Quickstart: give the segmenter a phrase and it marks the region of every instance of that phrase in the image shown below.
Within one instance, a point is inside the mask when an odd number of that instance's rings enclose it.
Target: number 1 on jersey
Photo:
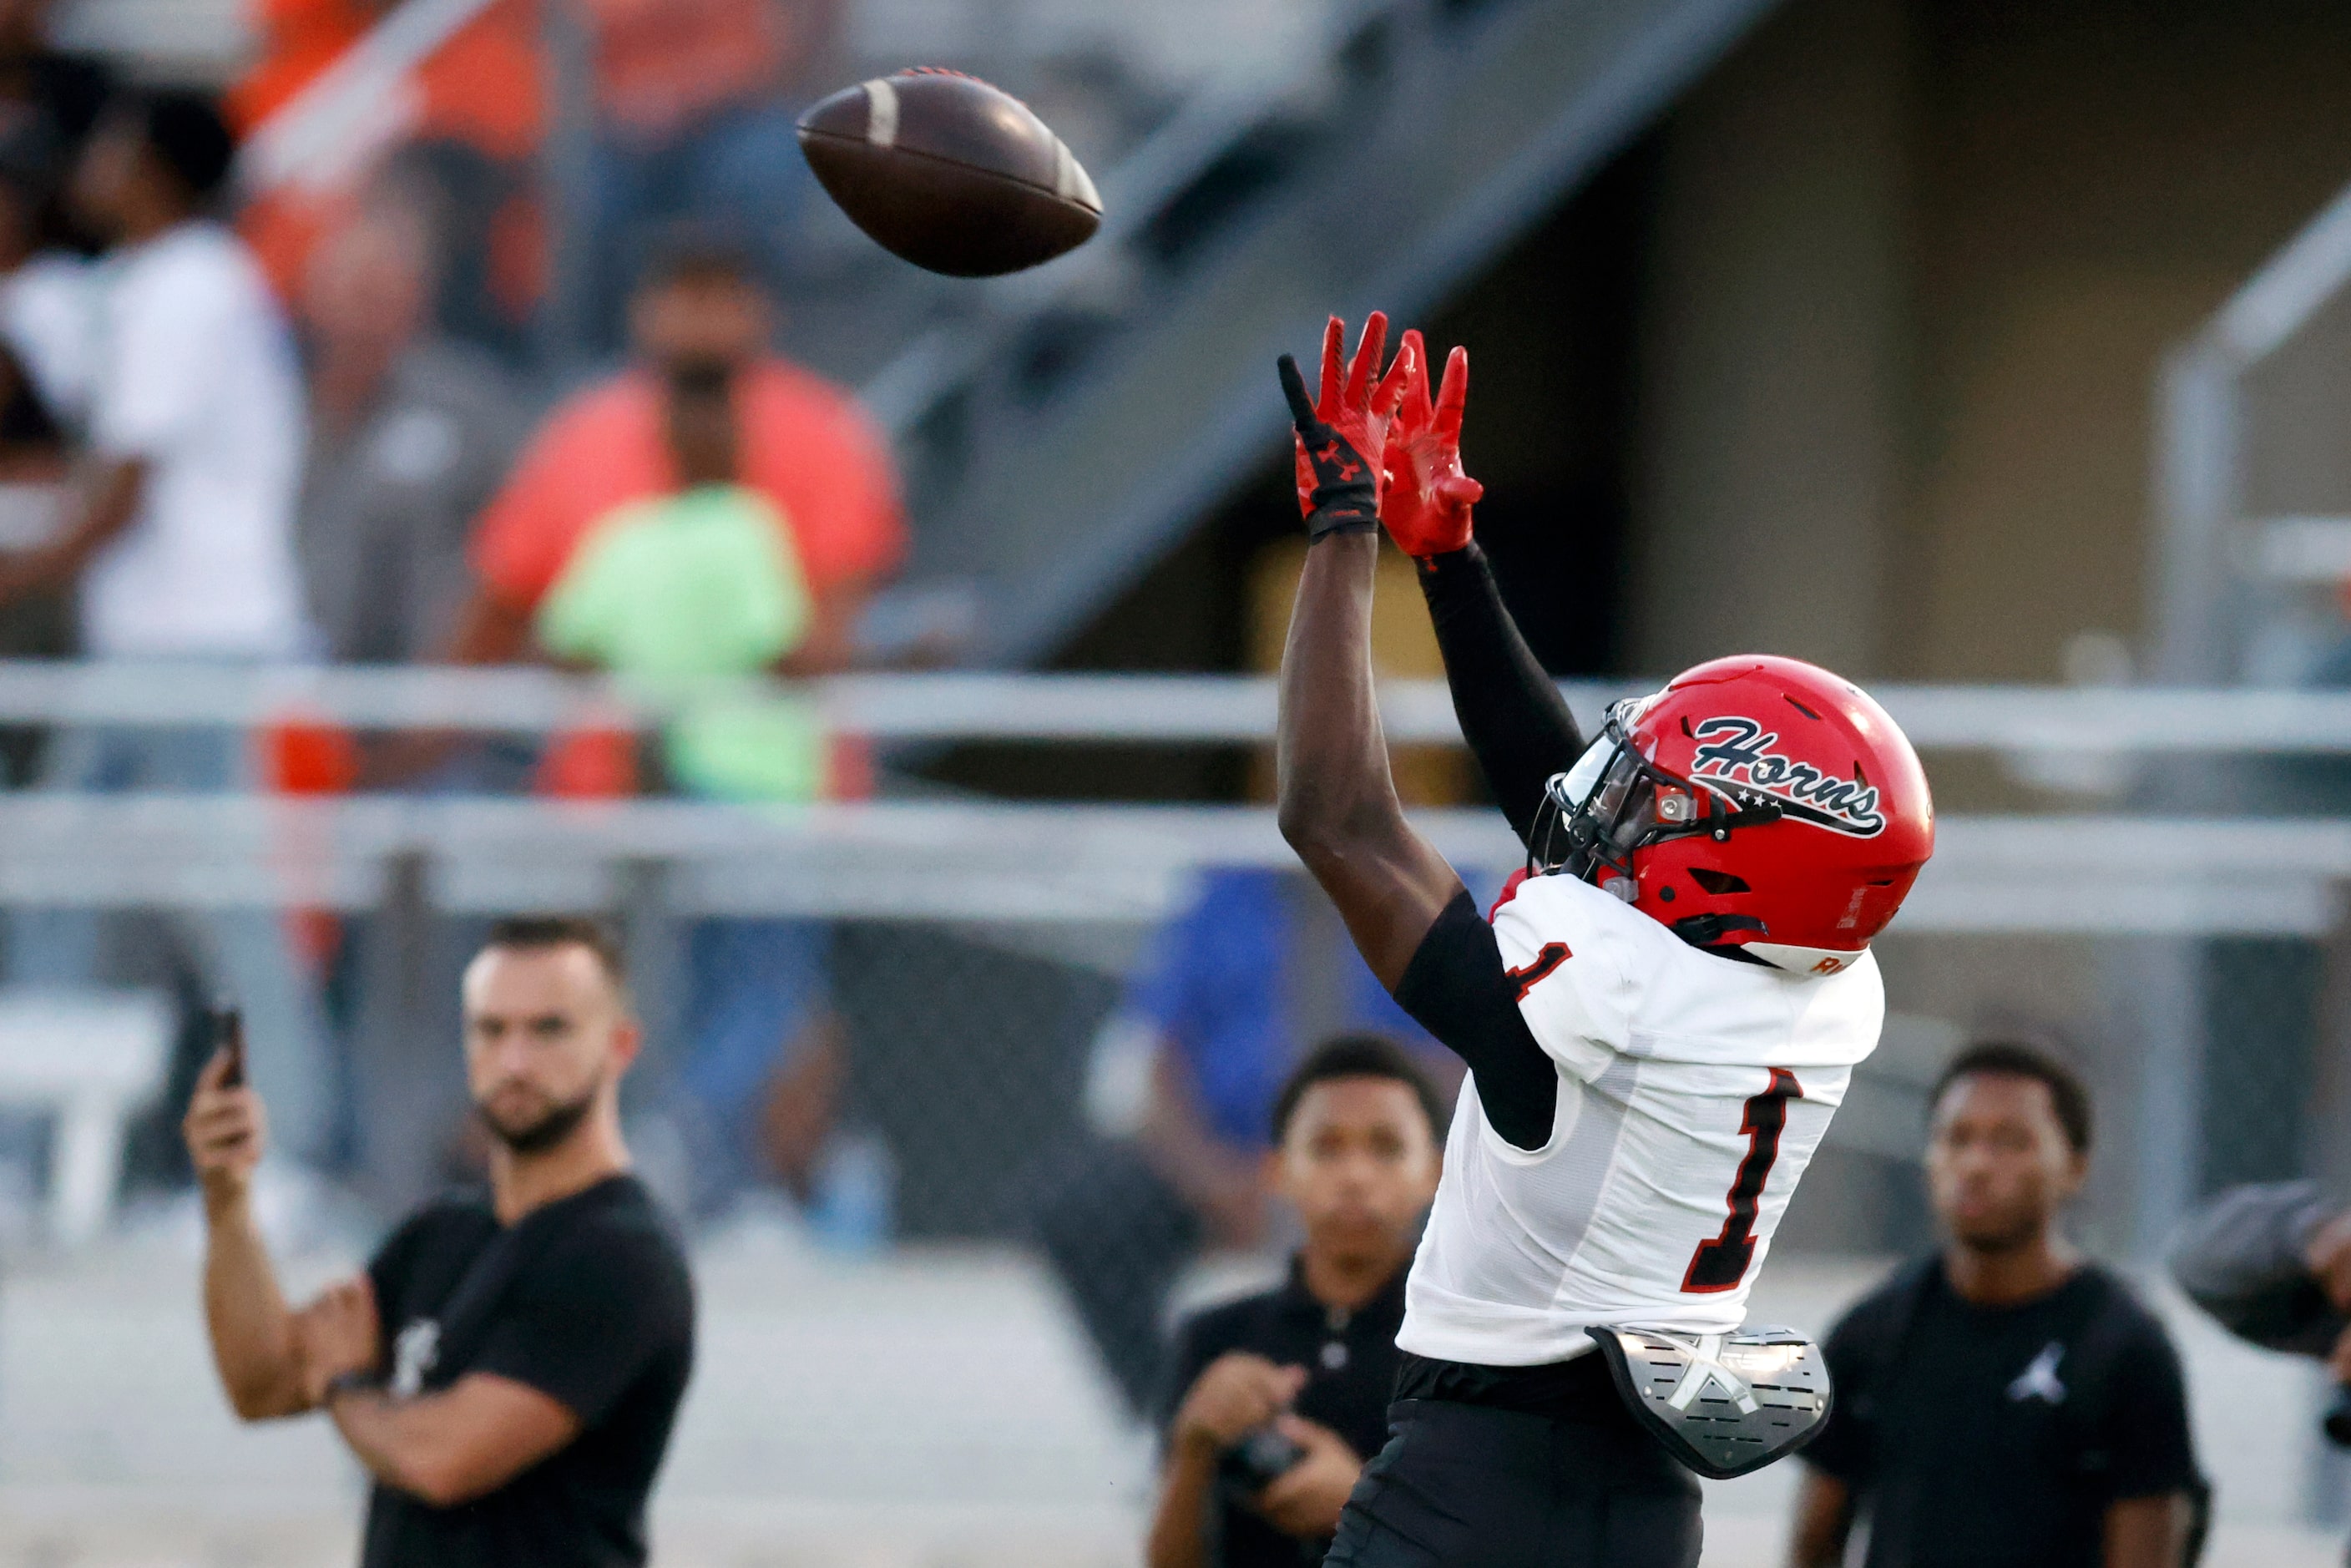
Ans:
[[[1681,1288],[1685,1293],[1711,1293],[1732,1290],[1740,1283],[1752,1262],[1755,1246],[1753,1229],[1765,1184],[1777,1159],[1790,1099],[1803,1096],[1801,1086],[1792,1071],[1774,1067],[1767,1089],[1746,1101],[1740,1131],[1750,1141],[1728,1196],[1729,1215],[1719,1234],[1697,1244]]]

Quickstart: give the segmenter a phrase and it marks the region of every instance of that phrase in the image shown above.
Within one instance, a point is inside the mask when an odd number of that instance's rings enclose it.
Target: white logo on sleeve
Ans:
[[[2057,1368],[2064,1353],[2064,1344],[2053,1341],[2043,1347],[2030,1364],[2008,1386],[2007,1395],[2011,1401],[2021,1403],[2036,1397],[2053,1406],[2064,1403],[2067,1394],[2065,1385],[2057,1375]]]
[[[413,1398],[422,1392],[423,1379],[437,1364],[441,1328],[436,1321],[425,1319],[413,1322],[401,1331],[394,1343],[392,1373],[388,1392],[395,1398]]]

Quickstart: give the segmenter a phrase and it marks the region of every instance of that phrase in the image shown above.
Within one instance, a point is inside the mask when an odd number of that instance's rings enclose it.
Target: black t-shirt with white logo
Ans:
[[[1867,1568],[2098,1568],[2106,1508],[2116,1500],[2192,1491],[2199,1483],[2178,1355],[2159,1322],[2110,1273],[2085,1266],[2050,1294],[2013,1307],[1972,1306],[1951,1291],[1939,1264],[1908,1270],[1854,1307],[1823,1346],[1835,1388],[1833,1416],[1802,1458],[1850,1486],[1868,1530]]]
[[[695,1301],[685,1257],[671,1228],[639,1180],[620,1175],[530,1212],[511,1227],[501,1226],[485,1197],[455,1197],[427,1207],[394,1231],[370,1266],[387,1344],[383,1374],[395,1397],[434,1393],[470,1373],[494,1374],[536,1388],[571,1410],[583,1428],[574,1441],[487,1496],[440,1510],[378,1483],[371,1492],[361,1568],[633,1568],[646,1562],[645,1504],[692,1368]]]

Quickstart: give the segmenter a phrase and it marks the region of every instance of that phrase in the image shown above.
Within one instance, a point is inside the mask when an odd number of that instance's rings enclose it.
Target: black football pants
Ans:
[[[1620,1409],[1581,1421],[1436,1400],[1405,1400],[1391,1407],[1390,1442],[1370,1461],[1348,1502],[1323,1568],[1696,1568],[1702,1537],[1698,1483]]]

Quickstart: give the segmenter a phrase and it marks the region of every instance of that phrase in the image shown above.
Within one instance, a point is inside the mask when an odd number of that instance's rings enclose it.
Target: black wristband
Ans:
[[[371,1373],[354,1370],[340,1373],[329,1379],[323,1388],[319,1403],[321,1408],[330,1408],[337,1399],[344,1395],[364,1392],[380,1392],[381,1385]]]
[[[1309,544],[1328,537],[1376,531],[1379,525],[1375,517],[1367,517],[1352,511],[1329,512],[1319,510],[1308,518]]]

